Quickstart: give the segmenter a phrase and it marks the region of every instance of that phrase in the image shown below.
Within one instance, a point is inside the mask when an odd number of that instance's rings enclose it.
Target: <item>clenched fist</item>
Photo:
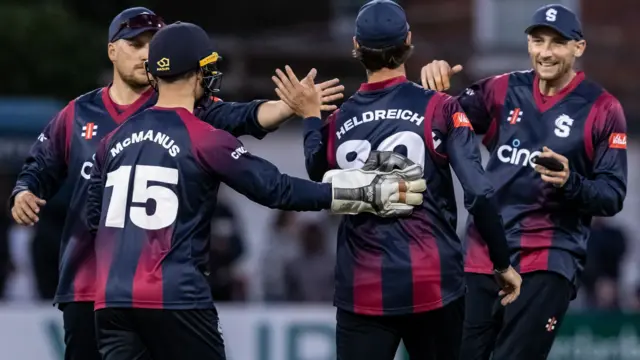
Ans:
[[[421,68],[421,80],[423,88],[439,91],[444,91],[450,89],[450,77],[463,70],[462,65],[456,65],[452,67],[445,61],[441,60],[435,60]]]

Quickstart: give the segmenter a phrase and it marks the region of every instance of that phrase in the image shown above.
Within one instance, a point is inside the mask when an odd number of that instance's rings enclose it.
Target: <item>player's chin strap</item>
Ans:
[[[149,84],[156,92],[158,91],[157,87],[157,83],[153,77],[150,72],[148,61],[145,61],[144,64],[146,72],[146,74]]]
[[[369,168],[384,168],[389,171],[356,169],[340,170],[331,170],[324,175],[323,182],[333,184],[333,191],[332,212],[339,214],[356,214],[364,212],[374,213],[379,216],[385,217],[406,216],[411,214],[414,206],[422,205],[423,199],[422,192],[426,191],[426,182],[422,177],[424,172],[420,166],[412,163],[401,155],[383,154],[379,153],[370,155]],[[385,158],[386,162],[375,162]]]

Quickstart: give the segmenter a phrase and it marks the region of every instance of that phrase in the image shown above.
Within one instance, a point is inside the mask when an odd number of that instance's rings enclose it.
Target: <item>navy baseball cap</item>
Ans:
[[[404,43],[407,37],[409,31],[409,27],[404,9],[398,4],[390,0],[373,0],[362,6],[357,16],[355,33],[356,41],[362,46],[370,48],[379,49],[399,45]]]
[[[150,10],[143,7],[133,7],[123,11],[113,19],[109,27],[109,42],[114,42],[121,39],[131,39],[146,31],[157,31],[165,25],[163,20]]]
[[[541,27],[548,27],[555,30],[567,39],[579,41],[583,39],[583,36],[581,23],[575,13],[566,7],[558,4],[552,4],[541,7],[534,13],[531,24],[525,31],[528,35],[534,28]]]
[[[214,52],[214,47],[207,33],[200,27],[194,24],[183,22],[177,22],[161,28],[152,39],[149,46],[148,70],[154,76],[163,77],[180,75],[200,68],[209,64],[214,63],[218,60],[218,54]]]

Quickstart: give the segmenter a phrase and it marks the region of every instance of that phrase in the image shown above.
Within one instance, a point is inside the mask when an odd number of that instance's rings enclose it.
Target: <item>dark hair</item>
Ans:
[[[372,72],[380,70],[384,68],[395,69],[403,65],[412,54],[414,47],[413,45],[403,44],[380,49],[376,49],[360,46],[357,49],[353,50],[353,56],[359,60],[367,70]]]

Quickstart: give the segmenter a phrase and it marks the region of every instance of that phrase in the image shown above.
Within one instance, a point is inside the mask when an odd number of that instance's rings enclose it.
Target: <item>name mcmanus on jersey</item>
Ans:
[[[382,120],[404,120],[412,122],[416,125],[420,127],[425,117],[418,113],[415,113],[409,110],[399,109],[387,109],[385,110],[378,110],[365,112],[346,121],[339,129],[336,133],[337,138],[339,139],[349,131],[357,126],[368,122]]]
[[[130,145],[136,143],[144,141],[151,141],[163,146],[173,158],[180,152],[179,146],[175,144],[174,140],[168,136],[160,132],[154,132],[152,129],[147,131],[142,131],[132,134],[124,140],[116,144],[110,149],[111,157],[113,158]]]

